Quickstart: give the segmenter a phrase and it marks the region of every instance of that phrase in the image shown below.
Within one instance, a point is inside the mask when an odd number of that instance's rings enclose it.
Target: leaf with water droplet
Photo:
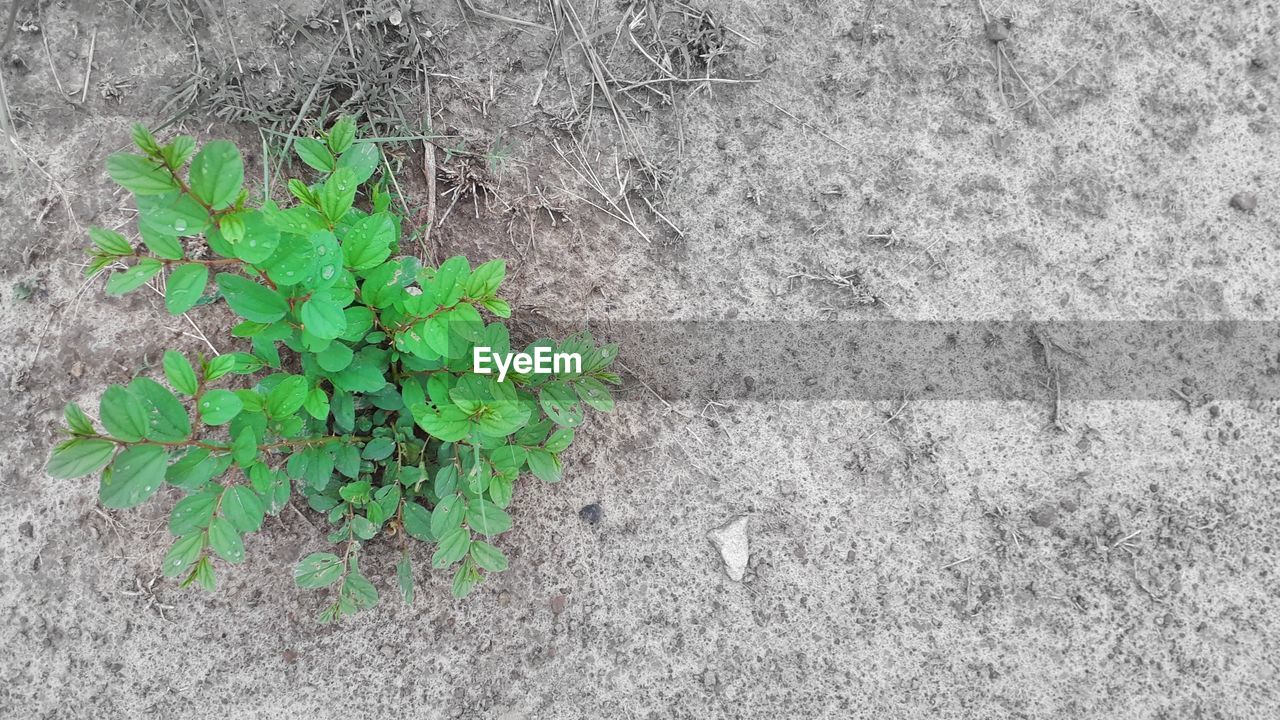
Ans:
[[[202,421],[209,425],[217,426],[228,423],[243,410],[243,402],[239,396],[232,391],[223,389],[216,389],[207,392],[203,395],[198,405],[198,410]]]
[[[379,265],[389,257],[391,243],[396,240],[397,226],[392,216],[388,213],[376,213],[358,221],[348,230],[343,240],[342,246],[346,266],[355,271],[367,270]]]
[[[189,183],[192,193],[216,210],[229,206],[240,192],[244,179],[244,170],[243,161],[238,150],[232,142],[218,139],[207,144],[193,157],[189,173]]]
[[[352,206],[358,185],[353,172],[350,168],[337,168],[320,189],[317,194],[321,212],[331,224],[337,224]]]

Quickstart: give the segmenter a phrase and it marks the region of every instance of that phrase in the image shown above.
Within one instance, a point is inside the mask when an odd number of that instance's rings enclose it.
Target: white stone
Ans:
[[[725,524],[708,532],[707,537],[719,551],[722,557],[727,575],[735,582],[741,582],[744,576],[749,557],[749,547],[747,533],[748,516],[744,515],[734,518]]]

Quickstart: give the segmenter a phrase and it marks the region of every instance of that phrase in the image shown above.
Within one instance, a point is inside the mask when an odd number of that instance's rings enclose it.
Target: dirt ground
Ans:
[[[1073,393],[1070,351],[1023,337],[1005,350],[1045,366],[1045,377],[1011,376],[1006,392],[942,397],[914,387],[762,399],[732,370],[765,351],[777,355],[775,374],[858,371],[847,359],[728,338],[697,367],[672,366],[660,353],[627,351],[629,321],[1085,321],[1274,322],[1280,304],[1280,128],[1280,8],[1263,1],[846,2],[469,2],[23,1],[0,68],[14,133],[0,156],[0,407],[0,718],[627,718],[762,717],[1259,718],[1280,716],[1280,480],[1276,395],[1259,389],[1280,363],[1280,332],[1271,329],[1257,381],[1201,393],[1196,376],[1174,379],[1165,398]],[[247,558],[209,595],[159,577],[171,493],[134,512],[98,509],[94,481],[53,481],[42,472],[67,400],[94,409],[103,387],[155,369],[164,348],[235,350],[221,303],[173,319],[152,291],[113,300],[82,276],[87,225],[127,225],[129,197],[113,189],[102,166],[136,121],[239,142],[260,178],[262,126],[301,116],[303,129],[338,107],[423,121],[484,157],[434,155],[439,222],[422,254],[509,258],[508,297],[530,327],[616,329],[628,371],[617,411],[589,419],[556,486],[525,479],[512,509],[517,528],[501,538],[512,565],[461,602],[450,598],[448,577],[420,570],[414,606],[386,591],[378,608],[330,627],[313,621],[323,599],[292,584],[294,562],[325,545],[321,520],[302,505],[247,539]],[[411,211],[429,204],[422,142],[386,146]],[[743,515],[750,549],[744,578],[734,582],[708,533]],[[403,68],[362,96],[313,79],[334,72],[365,81],[384,68]],[[722,374],[714,395],[666,393],[685,373]],[[395,554],[370,547],[365,564],[376,585],[393,583]],[[947,346],[915,357],[947,364]]]

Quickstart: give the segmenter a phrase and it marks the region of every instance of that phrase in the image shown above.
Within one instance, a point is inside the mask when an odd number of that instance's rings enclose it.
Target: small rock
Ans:
[[[986,24],[985,29],[986,38],[991,42],[995,43],[1007,40],[1010,36],[1010,30],[1008,24],[1002,20],[991,20]]]
[[[600,504],[596,503],[592,503],[581,508],[579,512],[579,517],[588,524],[594,526],[599,524],[602,519],[603,514],[603,510]]]
[[[501,591],[498,596],[497,602],[500,607],[505,607],[509,605],[511,601],[511,594],[506,591]]]
[[[719,551],[722,557],[727,575],[735,582],[739,582],[743,580],[749,559],[749,547],[747,533],[748,516],[743,515],[735,518],[723,525],[707,533],[707,537]]]
[[[21,535],[29,539],[33,537],[33,524],[29,521],[25,521],[20,524],[19,529]]]
[[[1255,193],[1245,192],[1239,192],[1232,196],[1230,200],[1230,205],[1236,209],[1245,212],[1251,212],[1255,210],[1257,203],[1257,199]]]
[[[553,614],[558,615],[564,611],[567,603],[567,597],[564,595],[556,595],[551,598],[550,605]]]
[[[1035,525],[1042,527],[1050,527],[1056,524],[1058,517],[1058,511],[1056,507],[1050,504],[1045,504],[1033,510],[1030,514],[1030,518]]]
[[[283,658],[286,663],[292,664],[297,662],[299,655],[295,650],[290,649],[286,649],[283,654]]]
[[[716,147],[721,150],[726,149],[728,144],[727,140],[723,137],[719,137],[715,142]]]

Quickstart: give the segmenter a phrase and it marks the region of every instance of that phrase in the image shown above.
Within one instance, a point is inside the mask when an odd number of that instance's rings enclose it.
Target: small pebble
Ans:
[[[1241,192],[1233,195],[1230,201],[1230,205],[1234,208],[1241,211],[1248,212],[1254,211],[1257,205],[1257,199],[1255,193],[1245,192]]]
[[[286,649],[283,654],[283,659],[288,663],[292,664],[297,662],[299,656],[297,652],[291,649]]]
[[[1046,504],[1030,512],[1030,516],[1033,523],[1041,527],[1050,527],[1057,523],[1058,513],[1056,506]]]
[[[581,508],[579,512],[579,517],[588,524],[594,526],[599,524],[603,515],[603,508],[597,503],[592,503]]]
[[[33,524],[29,521],[25,521],[20,524],[19,529],[21,535],[29,539],[33,537]]]
[[[567,597],[564,595],[556,595],[551,598],[550,605],[553,614],[558,615],[564,611],[567,603]]]
[[[727,574],[732,581],[739,582],[743,580],[750,556],[747,532],[748,526],[748,516],[742,515],[707,533],[707,537],[720,553]]]

